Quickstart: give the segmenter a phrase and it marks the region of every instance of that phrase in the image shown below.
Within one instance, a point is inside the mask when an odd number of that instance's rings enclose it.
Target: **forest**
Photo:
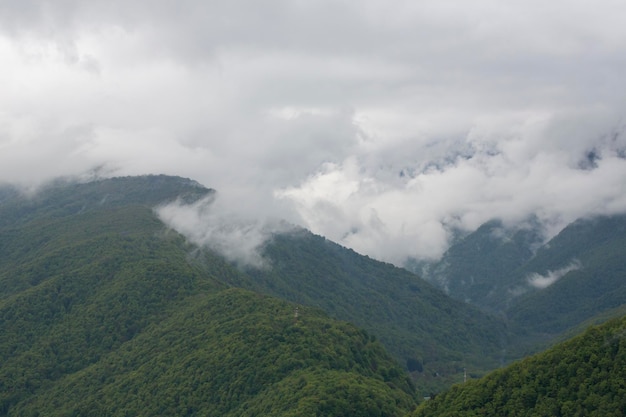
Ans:
[[[494,371],[482,379],[456,385],[449,390],[424,403],[412,416],[417,417],[439,416],[503,416],[623,416],[626,412],[626,317],[612,320],[600,326],[591,327],[581,335],[555,346],[547,351],[517,362],[504,369]]]
[[[176,177],[150,176],[109,179],[86,183],[59,181],[28,197],[12,187],[0,187],[0,358],[0,416],[326,416],[621,415],[625,409],[624,319],[614,320],[573,337],[601,317],[594,313],[559,336],[566,341],[530,357],[518,346],[523,338],[540,339],[531,327],[513,326],[511,322],[455,299],[407,270],[373,260],[300,228],[271,237],[262,250],[271,267],[260,269],[241,267],[211,250],[193,244],[159,220],[153,207],[169,201],[194,202],[215,192],[192,181]],[[603,313],[602,320],[625,314],[622,305]],[[607,256],[613,259],[617,250],[613,244]],[[544,339],[534,350],[553,344]]]

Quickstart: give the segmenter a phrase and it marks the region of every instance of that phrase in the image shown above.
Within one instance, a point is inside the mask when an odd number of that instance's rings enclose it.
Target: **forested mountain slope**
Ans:
[[[255,289],[299,303],[320,307],[335,317],[353,322],[379,337],[388,350],[412,371],[418,384],[433,388],[461,380],[464,367],[479,373],[500,365],[507,342],[507,330],[500,320],[468,305],[451,299],[442,292],[406,270],[368,258],[304,230],[277,235],[265,246],[264,255],[270,260],[271,268],[265,270],[247,271],[252,277]]]
[[[482,379],[457,385],[448,391],[425,403],[414,413],[413,417],[480,416],[618,416],[626,414],[626,316],[589,329],[584,334],[556,346],[545,352],[518,362],[504,369],[495,371]]]
[[[294,305],[238,289],[230,289],[188,298],[183,306],[149,327],[132,339],[106,354],[89,366],[60,378],[53,384],[46,384],[11,409],[11,415],[32,415],[35,411],[48,416],[62,415],[143,416],[256,416],[260,415],[305,416],[403,415],[415,406],[413,390],[407,377],[370,336],[350,325],[330,320],[317,310],[300,308],[298,318],[294,318]]]
[[[403,372],[372,337],[350,325],[331,320],[318,311],[302,307],[296,321],[294,304],[231,288],[224,283],[247,279],[219,256],[204,254],[210,258],[200,266],[189,259],[192,248],[181,235],[166,229],[153,213],[152,206],[181,196],[191,201],[211,192],[187,180],[165,177],[143,177],[100,181],[88,184],[56,184],[28,198],[5,188],[0,205],[0,415],[308,415],[337,415],[337,409],[353,410],[364,415],[402,415],[415,404],[410,383]]]
[[[132,205],[151,208],[159,204],[179,198],[189,203],[213,192],[194,181],[184,178],[161,175],[143,176],[115,178],[84,183],[61,179],[52,182],[35,191],[31,191],[23,194],[17,189],[9,185],[0,186],[0,227],[11,227],[34,220],[40,221],[45,218],[58,218],[80,214],[84,212]]]
[[[537,252],[535,256],[518,271],[520,278],[529,279],[538,276],[555,278],[554,282],[545,288],[532,288],[526,293],[512,301],[506,312],[511,321],[538,332],[554,334],[562,332],[592,317],[603,314],[626,304],[626,215],[614,215],[580,220],[571,224]]]
[[[510,231],[498,219],[482,224],[476,231],[464,236],[459,236],[438,262],[430,263],[409,263],[408,268],[422,274],[426,279],[445,291],[450,296],[490,311],[499,312],[505,308],[507,303],[514,295],[513,289],[519,285],[518,277],[514,272],[531,259],[542,239],[537,226],[530,222],[528,227]]]
[[[510,325],[527,334],[559,335],[594,317],[604,317],[626,303],[626,214],[581,219],[569,225],[547,243],[537,247],[537,227],[518,230],[506,230],[500,222],[495,221],[487,223],[471,234],[462,238],[452,246],[438,263],[420,266],[428,272],[426,276],[435,284],[446,290],[452,297],[470,302],[486,310],[493,311],[506,316]]]

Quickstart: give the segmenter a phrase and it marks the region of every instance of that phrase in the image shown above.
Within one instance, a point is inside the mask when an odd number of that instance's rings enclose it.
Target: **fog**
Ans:
[[[219,191],[219,217],[198,206],[182,224],[176,210],[161,212],[166,219],[205,243],[241,238],[249,242],[253,260],[265,226],[281,218],[379,259],[401,264],[406,258],[433,259],[444,253],[453,229],[472,230],[493,217],[511,226],[536,215],[548,239],[576,217],[626,212],[626,80],[626,4],[610,0],[584,1],[415,1],[270,1],[261,3],[249,1],[79,1],[11,0],[0,3],[0,180],[33,188],[57,176],[106,176],[160,173],[189,177]],[[203,223],[193,228],[188,218]]]

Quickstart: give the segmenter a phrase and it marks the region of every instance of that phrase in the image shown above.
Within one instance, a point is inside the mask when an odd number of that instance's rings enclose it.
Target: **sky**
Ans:
[[[626,212],[626,3],[621,0],[474,0],[251,1],[166,0],[1,0],[0,11],[0,181],[34,188],[57,176],[87,177],[162,173],[188,177],[219,191],[214,213],[204,207],[192,218],[206,222],[240,222],[261,237],[281,218],[375,258],[400,264],[408,258],[437,259],[447,247],[453,230],[471,231],[494,217],[513,227],[523,227],[531,215],[540,221],[548,238],[578,217]],[[182,219],[171,206],[167,219]],[[216,239],[214,233],[205,232],[200,240]]]

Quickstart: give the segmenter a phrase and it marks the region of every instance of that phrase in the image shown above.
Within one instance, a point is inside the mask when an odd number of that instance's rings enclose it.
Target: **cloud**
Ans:
[[[547,237],[578,216],[626,211],[625,127],[626,6],[612,0],[556,2],[480,0],[470,3],[461,0],[404,2],[362,1],[215,1],[89,1],[11,0],[0,3],[0,180],[30,185],[61,175],[77,175],[98,167],[111,175],[161,173],[187,176],[219,191],[223,206],[230,204],[245,219],[283,217],[372,256],[399,263],[406,257],[435,258],[446,248],[452,228],[472,229],[494,216],[513,224],[535,213],[544,224]]]
[[[568,273],[572,271],[578,270],[582,268],[582,264],[577,260],[573,260],[570,264],[564,267],[554,271],[549,271],[544,275],[536,273],[531,274],[527,278],[528,283],[533,287],[540,289],[544,289],[553,284]]]
[[[279,220],[263,219],[244,217],[232,212],[220,202],[216,195],[210,195],[192,204],[177,201],[155,208],[158,217],[167,225],[185,236],[193,243],[199,246],[208,248],[222,255],[227,259],[243,267],[265,268],[269,266],[266,259],[261,254],[263,244],[270,239],[275,233],[288,233],[293,227]]]
[[[430,156],[425,164],[413,164],[401,156],[413,154],[405,149],[397,149],[396,164],[389,166],[372,165],[366,158],[349,158],[339,164],[329,164],[300,184],[277,192],[278,197],[292,202],[301,214],[305,223],[315,231],[363,252],[397,263],[410,256],[437,258],[446,250],[450,231],[454,229],[473,230],[490,219],[499,218],[511,226],[524,222],[534,214],[545,227],[546,238],[553,236],[570,222],[580,217],[597,214],[612,214],[624,210],[626,163],[622,154],[626,144],[624,136],[611,136],[603,140],[569,141],[563,139],[562,147],[544,145],[534,138],[545,139],[560,121],[548,120],[537,126],[522,126],[520,131],[508,139],[491,140],[473,135],[459,147],[457,142],[451,142],[448,152]],[[595,167],[589,170],[581,166],[581,161],[588,161],[588,149],[594,149]],[[552,139],[557,142],[559,137],[553,134]]]

